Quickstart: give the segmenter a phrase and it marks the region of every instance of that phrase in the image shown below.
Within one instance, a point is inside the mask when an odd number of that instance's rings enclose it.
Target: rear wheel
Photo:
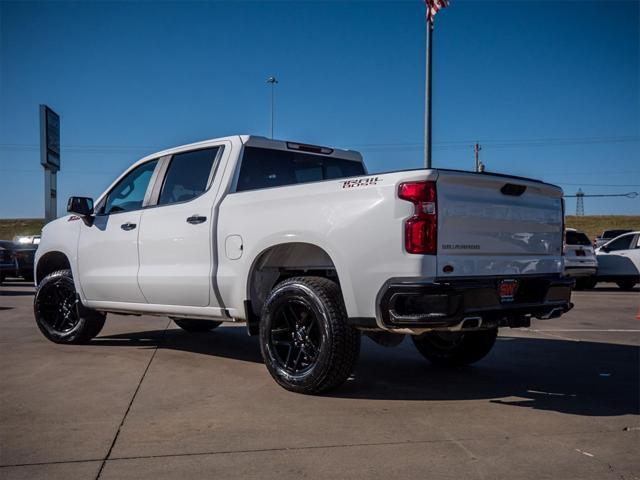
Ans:
[[[627,279],[623,280],[620,280],[616,282],[616,283],[620,289],[625,290],[625,291],[632,290],[637,282],[633,279]]]
[[[353,371],[360,349],[360,332],[347,324],[347,314],[338,285],[330,280],[318,277],[297,277],[283,281],[272,290],[263,307],[260,325],[260,343],[262,355],[267,368],[278,384],[290,391],[309,394],[320,393],[337,387],[346,381]]]
[[[106,315],[102,313],[87,308],[82,305],[76,291],[71,270],[60,270],[47,275],[38,285],[34,300],[34,312],[37,325],[46,338],[56,343],[78,344],[87,342],[99,334],[104,325]]]
[[[597,284],[597,280],[593,277],[586,277],[584,278],[577,278],[576,281],[575,288],[576,290],[593,289]]]
[[[184,330],[190,332],[206,332],[212,330],[216,328],[222,324],[222,322],[209,320],[203,320],[185,319],[175,318],[171,317],[175,324]]]
[[[418,351],[433,364],[444,367],[454,367],[471,364],[480,360],[488,354],[494,345],[497,337],[497,329],[465,332],[458,332],[436,331],[426,333],[420,336],[413,336],[412,339]]]

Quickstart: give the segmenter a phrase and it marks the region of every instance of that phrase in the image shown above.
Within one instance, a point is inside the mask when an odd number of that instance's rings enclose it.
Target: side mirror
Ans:
[[[610,251],[609,247],[604,246],[600,248],[600,250],[606,253],[608,253]]]
[[[93,199],[86,197],[78,197],[74,196],[69,198],[67,206],[67,212],[83,217],[87,217],[93,214]]]

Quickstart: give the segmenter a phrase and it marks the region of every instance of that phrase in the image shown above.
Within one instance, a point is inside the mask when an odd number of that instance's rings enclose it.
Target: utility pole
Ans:
[[[266,83],[271,84],[271,109],[270,120],[271,118],[270,125],[270,138],[273,139],[274,135],[274,93],[275,95],[274,88],[278,81],[275,76],[271,76],[267,79]]]
[[[481,163],[479,159],[479,153],[482,148],[478,142],[474,145],[475,163],[475,171],[480,173],[481,169]]]

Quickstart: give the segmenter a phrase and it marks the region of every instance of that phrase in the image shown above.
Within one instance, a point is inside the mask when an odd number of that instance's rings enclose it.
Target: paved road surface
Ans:
[[[0,288],[0,479],[107,479],[174,478],[269,479],[326,478],[551,479],[640,479],[640,320],[636,320],[640,294],[608,288],[574,294],[575,310],[559,320],[538,321],[528,330],[503,330],[494,351],[478,365],[446,373],[428,365],[406,339],[399,348],[385,349],[364,338],[361,358],[353,379],[330,396],[309,397],[286,392],[274,383],[261,363],[257,340],[246,335],[243,327],[224,326],[208,334],[186,334],[165,318],[110,316],[100,337],[86,346],[58,346],[43,339],[32,318],[32,287],[11,281]]]

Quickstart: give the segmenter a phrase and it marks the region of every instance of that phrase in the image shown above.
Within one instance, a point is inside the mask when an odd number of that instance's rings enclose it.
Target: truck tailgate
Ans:
[[[440,170],[437,182],[438,214],[438,244],[437,269],[439,277],[482,276],[511,276],[515,275],[559,273],[562,269],[563,217],[561,188],[531,180],[504,176]]]

